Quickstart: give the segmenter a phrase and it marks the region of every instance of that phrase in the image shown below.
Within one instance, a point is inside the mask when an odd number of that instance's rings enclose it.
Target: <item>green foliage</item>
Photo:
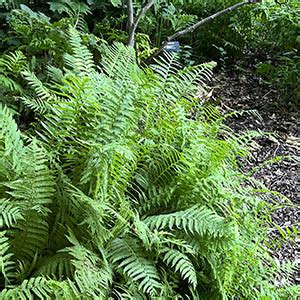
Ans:
[[[300,67],[300,58],[296,49],[293,51],[284,53],[275,57],[275,61],[258,63],[256,72],[262,76],[265,80],[277,88],[281,93],[284,96],[282,105],[283,103],[293,105],[297,108],[299,107],[300,91],[299,73]]]
[[[0,94],[3,103],[5,103],[16,110],[18,110],[18,105],[17,96],[23,95],[24,91],[22,85],[21,72],[27,68],[27,59],[21,51],[14,51],[16,52],[11,52],[3,55],[0,59]]]
[[[206,80],[211,76],[212,63],[182,69],[176,57],[167,55],[150,68],[142,69],[137,64],[134,51],[120,44],[102,48],[101,67],[97,67],[79,32],[69,28],[70,51],[63,56],[65,69],[49,67],[47,86],[33,73],[28,70],[21,72],[37,95],[21,99],[23,103],[35,111],[40,121],[34,124],[35,131],[20,132],[8,107],[0,105],[0,240],[1,266],[0,271],[1,299],[149,299],[287,299],[297,294],[297,288],[286,282],[279,289],[273,282],[281,268],[270,256],[265,247],[267,233],[272,224],[269,220],[270,204],[264,200],[269,194],[256,193],[259,183],[240,172],[237,166],[237,156],[246,156],[252,132],[243,137],[236,136],[220,121],[218,112],[214,108],[198,105],[203,101],[194,96],[200,89],[204,93]]]

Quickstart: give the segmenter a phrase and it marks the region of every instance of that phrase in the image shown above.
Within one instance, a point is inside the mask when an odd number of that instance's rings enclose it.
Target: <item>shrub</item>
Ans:
[[[264,200],[267,196],[257,182],[239,171],[236,158],[247,155],[248,143],[256,133],[251,132],[239,137],[222,124],[218,112],[194,96],[211,74],[212,63],[181,69],[174,56],[167,56],[149,69],[141,70],[135,60],[133,50],[120,45],[105,48],[100,69],[96,67],[88,50],[82,43],[79,33],[71,29],[70,43],[73,52],[64,56],[67,68],[60,72],[50,67],[51,86],[46,87],[31,73],[27,71],[22,73],[36,92],[36,97],[24,99],[24,103],[35,110],[41,121],[35,126],[36,134],[20,133],[8,108],[0,105],[0,178],[1,210],[0,221],[1,287],[0,299],[34,298],[77,299],[217,299],[235,298],[248,299],[285,299],[297,290],[283,285],[279,288],[273,284],[280,268],[270,256],[265,246],[267,229],[272,225],[268,215],[272,206]]]

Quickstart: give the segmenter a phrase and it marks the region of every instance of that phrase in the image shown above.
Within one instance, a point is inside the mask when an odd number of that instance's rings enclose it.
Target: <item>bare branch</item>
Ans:
[[[132,0],[128,0],[128,14],[129,12],[129,6],[129,2],[131,2],[131,10],[130,12],[132,12],[132,26],[130,27],[129,34],[129,40],[128,44],[133,47],[135,42],[135,33],[137,28],[140,21],[145,15],[148,10],[154,5],[157,0],[150,0],[141,10],[134,21],[133,20],[133,13]],[[129,19],[130,18],[129,14],[128,15]]]
[[[157,0],[150,0],[142,9],[138,15],[134,23],[135,23],[136,28],[137,27],[140,21],[144,16],[149,9],[154,5]]]
[[[166,39],[162,44],[159,49],[154,52],[147,60],[148,61],[149,61],[154,57],[161,53],[165,47],[168,43],[176,38],[177,38],[186,34],[194,31],[204,24],[208,22],[213,20],[218,17],[228,13],[241,7],[252,3],[261,2],[261,0],[245,0],[244,2],[240,2],[234,5],[224,9],[206,18],[201,20],[193,25],[190,26],[185,29],[176,32],[172,35],[166,38]]]

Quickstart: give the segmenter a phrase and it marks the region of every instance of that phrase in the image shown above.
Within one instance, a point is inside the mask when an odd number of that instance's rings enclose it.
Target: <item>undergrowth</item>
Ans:
[[[269,216],[274,207],[268,200],[268,191],[259,183],[239,170],[237,161],[248,154],[251,141],[258,134],[253,131],[239,137],[223,124],[220,114],[195,96],[211,76],[212,63],[182,69],[174,56],[167,55],[150,68],[142,69],[137,65],[133,50],[119,44],[104,49],[100,68],[94,64],[92,55],[82,43],[79,33],[72,28],[70,32],[70,53],[64,55],[65,69],[49,67],[50,82],[45,86],[31,71],[23,70],[21,74],[35,93],[21,97],[22,104],[35,111],[37,121],[25,133],[18,130],[11,108],[0,104],[0,271],[1,299],[289,299],[297,294],[297,288],[287,281],[279,286],[274,284],[279,272],[289,272],[271,258],[266,246],[268,230],[274,226]]]

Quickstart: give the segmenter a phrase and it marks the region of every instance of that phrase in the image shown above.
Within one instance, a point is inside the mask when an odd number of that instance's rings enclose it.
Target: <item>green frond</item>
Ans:
[[[47,102],[40,98],[31,98],[27,96],[25,96],[20,98],[21,100],[24,104],[26,106],[37,113],[44,114],[49,111],[50,106],[49,106]]]
[[[73,277],[74,269],[74,268],[71,262],[71,257],[69,254],[65,253],[57,253],[53,255],[40,260],[39,266],[37,266],[37,270],[36,270],[34,275],[37,277],[39,276],[43,276],[53,278],[57,280],[62,280]]]
[[[187,280],[193,287],[194,288],[196,288],[197,284],[197,274],[192,262],[187,255],[184,254],[180,251],[175,249],[165,248],[162,252],[163,256],[163,260],[164,262],[175,270],[175,272],[180,272],[181,275],[183,279]]]
[[[203,235],[207,234],[214,237],[218,237],[227,236],[230,232],[228,225],[223,217],[220,216],[210,209],[206,207],[202,207],[197,205],[185,210],[172,213],[152,216],[147,217],[144,221],[149,227],[151,229],[162,230],[168,228],[171,230],[175,229],[184,230],[185,234],[189,234],[196,235],[194,234]]]
[[[89,197],[79,190],[74,187],[70,186],[69,188],[70,198],[70,209],[72,213],[78,216],[77,221],[80,224],[75,224],[78,226],[89,230],[88,234],[94,238],[94,242],[98,245],[102,245],[111,237],[111,233],[109,229],[108,229],[110,213],[113,209],[110,203],[107,202],[106,199],[93,199]]]
[[[53,100],[52,101],[56,100],[56,95],[49,89],[48,89],[42,81],[38,79],[36,75],[33,72],[29,71],[23,71],[22,74],[25,79],[34,90],[36,94],[38,97],[38,101],[42,101],[44,102],[49,101]],[[43,106],[42,109],[44,108]]]
[[[0,74],[0,87],[1,87],[9,91],[13,92],[17,92],[21,94],[23,90],[22,88],[17,82],[10,78],[6,75]]]
[[[65,54],[64,57],[67,66],[75,72],[82,76],[87,76],[91,73],[94,72],[95,68],[92,55],[86,46],[82,44],[82,42],[81,37],[79,32],[73,28],[69,28],[69,34],[70,44],[72,48],[72,54]]]
[[[27,59],[21,51],[17,51],[11,52],[0,57],[0,85],[3,95],[9,92],[13,92],[15,94],[22,94],[24,91],[19,81],[18,83],[18,78],[21,72],[27,68]]]
[[[136,240],[132,239],[118,238],[113,240],[109,248],[109,255],[112,262],[117,268],[125,273],[129,278],[135,282],[138,282],[140,290],[152,296],[154,296],[161,287],[159,275],[157,270],[152,260],[147,259],[143,254],[143,250]]]
[[[5,283],[4,281],[5,286],[10,284],[10,281],[14,279],[15,275],[14,273],[15,271],[15,264],[13,260],[12,261],[13,254],[11,251],[11,247],[10,243],[9,238],[5,236],[6,232],[4,231],[0,231],[0,279],[1,277],[1,273],[4,278]],[[0,286],[0,288],[2,283],[1,281]],[[1,296],[1,292],[0,297],[2,300]]]
[[[52,197],[55,190],[54,187],[54,178],[52,173],[47,166],[47,153],[33,141],[27,148],[25,154],[27,159],[23,161],[23,168],[22,173],[23,177],[5,184],[10,190],[6,192],[17,200],[23,200],[26,207],[41,213],[47,213],[48,211],[47,205],[49,205],[52,201]]]
[[[32,261],[36,254],[43,250],[47,245],[49,230],[49,226],[44,216],[34,211],[30,211],[24,214],[24,220],[19,221],[11,232],[12,236],[11,242],[13,251],[19,260],[24,260],[24,263],[28,266]]]
[[[27,59],[25,55],[20,51],[18,49],[18,51],[7,53],[9,54],[5,54],[1,59],[0,57],[0,71],[1,69],[1,68],[5,67],[6,71],[10,72],[14,76],[18,74],[25,69],[26,69],[27,65]]]
[[[135,128],[138,120],[137,117],[139,112],[138,108],[135,103],[136,99],[135,91],[136,92],[138,88],[134,85],[121,81],[110,87],[112,88],[110,90],[105,96],[102,106],[103,110],[102,118],[99,127],[99,142],[105,144],[115,142],[119,140],[123,137],[125,138],[132,133],[129,129]],[[131,93],[128,93],[128,88],[130,89]]]
[[[15,122],[11,113],[7,107],[0,104],[0,155],[1,153],[0,160],[0,165],[3,168],[17,170],[20,168],[21,161],[20,160],[24,153],[24,149],[20,131],[18,129],[16,122]]]
[[[60,69],[56,67],[50,65],[48,66],[47,67],[47,73],[53,82],[60,83],[63,78],[63,71]]]
[[[139,81],[139,75],[143,77],[143,74],[136,62],[134,49],[126,47],[121,43],[115,43],[109,47],[103,47],[102,52],[103,50],[103,58],[101,62],[101,65],[105,73],[111,78],[115,79],[128,80],[133,81],[131,80]]]
[[[154,186],[148,186],[146,191],[142,190],[140,186],[132,185],[134,189],[134,193],[133,197],[139,204],[138,209],[141,214],[146,213],[153,210],[156,211],[156,210],[160,211],[163,208],[167,208],[171,203],[174,198],[174,194],[176,191],[176,186],[171,185],[169,186],[158,187]],[[145,178],[137,178],[139,184]]]
[[[0,231],[4,227],[10,228],[14,226],[14,225],[18,220],[23,219],[20,203],[13,203],[15,202],[8,200],[10,199],[0,199]]]
[[[155,72],[155,74],[158,74],[160,79],[163,79],[162,82],[163,83],[170,78],[170,76],[177,74],[178,71],[181,67],[177,54],[173,53],[164,52],[164,55],[158,59],[155,60],[155,65],[154,63],[151,67]]]
[[[52,283],[55,283],[52,281],[48,281],[46,278],[42,277],[34,277],[28,280],[24,280],[21,285],[12,289],[5,289],[1,292],[0,293],[0,298],[4,300],[22,299],[23,300],[38,298],[39,299],[50,299],[53,294],[52,290],[53,288]]]
[[[109,291],[109,287],[112,281],[112,271],[105,257],[102,259],[92,251],[81,245],[73,233],[69,231],[68,240],[71,242],[72,246],[65,248],[60,251],[64,253],[68,253],[72,257],[71,262],[75,270],[74,275],[74,288],[82,294],[93,299],[95,298],[102,297],[105,299]]]

